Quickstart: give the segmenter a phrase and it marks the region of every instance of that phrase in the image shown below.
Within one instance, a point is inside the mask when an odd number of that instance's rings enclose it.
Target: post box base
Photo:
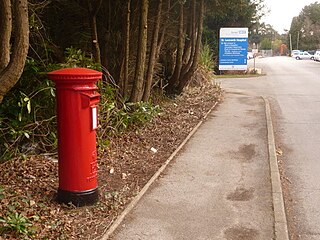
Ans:
[[[60,189],[58,189],[57,197],[57,201],[60,203],[64,203],[67,204],[71,203],[76,206],[79,207],[81,206],[92,205],[98,201],[99,197],[99,195],[98,188],[95,189],[86,191],[78,192],[72,192]]]

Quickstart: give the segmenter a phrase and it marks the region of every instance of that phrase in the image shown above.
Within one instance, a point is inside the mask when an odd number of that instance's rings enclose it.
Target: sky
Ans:
[[[284,29],[285,29],[289,30],[290,28],[291,22],[293,17],[298,16],[304,6],[305,6],[318,1],[316,0],[265,0],[265,3],[270,11],[270,12],[261,20],[273,26],[273,28],[281,34],[284,33]],[[319,3],[320,1],[320,0],[318,0]]]

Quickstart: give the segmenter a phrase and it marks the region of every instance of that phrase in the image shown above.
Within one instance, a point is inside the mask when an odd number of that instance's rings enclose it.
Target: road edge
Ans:
[[[214,104],[198,123],[192,130],[184,140],[178,147],[169,157],[165,162],[159,169],[151,178],[138,194],[127,206],[124,210],[116,219],[110,226],[107,231],[102,237],[100,240],[105,240],[109,239],[114,232],[119,226],[125,218],[133,209],[138,203],[151,186],[158,178],[164,171],[166,168],[174,158],[185,145],[198,129],[202,124],[207,117],[211,112],[217,105],[220,102],[215,102]]]
[[[270,174],[271,180],[272,192],[274,215],[274,222],[275,240],[289,240],[288,229],[284,203],[282,188],[277,158],[274,133],[270,107],[270,104],[267,98],[261,95],[265,103],[265,109],[267,125],[268,150],[269,156]]]

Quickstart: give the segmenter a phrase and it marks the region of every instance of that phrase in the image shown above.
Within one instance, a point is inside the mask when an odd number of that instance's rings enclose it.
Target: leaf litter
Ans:
[[[71,205],[58,204],[55,200],[58,186],[58,163],[43,155],[30,156],[25,160],[17,158],[1,164],[0,181],[0,220],[5,219],[9,214],[16,213],[32,225],[24,235],[19,235],[14,231],[4,231],[3,223],[0,221],[0,239],[100,239],[107,229],[128,204],[139,192],[147,182],[181,143],[189,133],[204,117],[208,111],[215,103],[220,101],[222,97],[222,90],[211,85],[191,88],[175,99],[168,100],[161,105],[162,113],[141,128],[125,133],[120,136],[110,138],[110,146],[98,156],[98,168],[99,201],[96,205],[77,208]]]

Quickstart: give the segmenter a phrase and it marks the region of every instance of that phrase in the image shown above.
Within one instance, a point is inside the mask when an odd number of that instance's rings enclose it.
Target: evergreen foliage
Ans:
[[[180,94],[185,86],[189,84],[199,64],[209,70],[214,67],[217,48],[218,31],[220,27],[252,26],[257,21],[262,0],[229,0],[225,1],[185,0],[170,0],[154,1],[144,0],[144,9],[140,8],[142,2],[137,0],[108,0],[104,1],[66,0],[47,1],[29,0],[29,38],[30,46],[27,60],[20,80],[6,95],[0,107],[0,159],[5,160],[18,155],[35,154],[46,152],[55,153],[57,145],[55,107],[55,85],[46,77],[49,71],[67,67],[85,67],[103,71],[103,78],[99,85],[101,95],[100,112],[99,144],[103,146],[107,141],[108,134],[117,134],[129,128],[143,123],[159,113],[160,109],[152,101],[154,92]],[[176,61],[178,51],[180,60]],[[143,56],[139,56],[142,48]],[[135,78],[136,72],[140,77]],[[131,102],[127,102],[130,95]],[[145,69],[140,67],[146,65]],[[148,69],[152,71],[147,74]]]

